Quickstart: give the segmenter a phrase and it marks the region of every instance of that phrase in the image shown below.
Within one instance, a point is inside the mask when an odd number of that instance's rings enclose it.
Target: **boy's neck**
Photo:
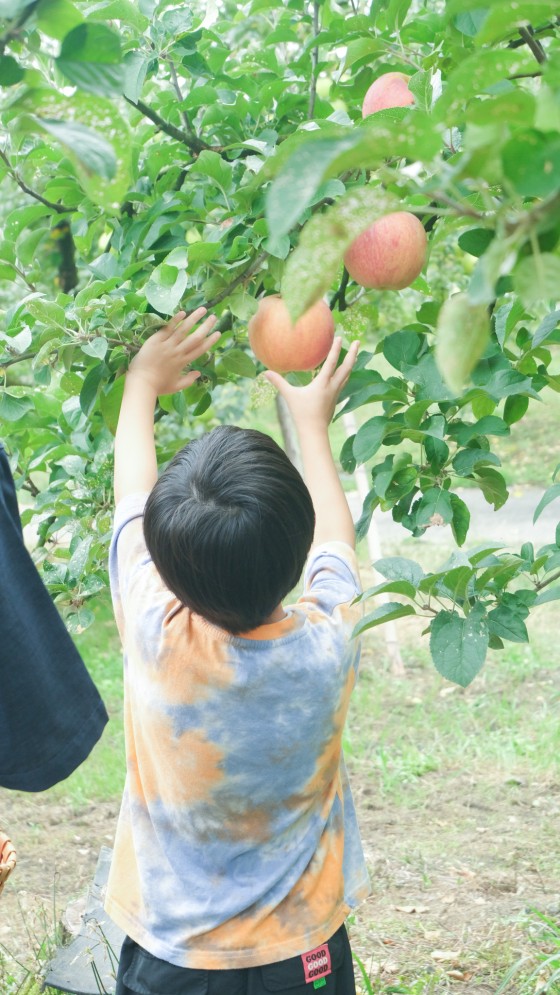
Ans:
[[[280,604],[273,612],[262,624],[265,625],[270,624],[281,621],[287,616],[282,604]]]

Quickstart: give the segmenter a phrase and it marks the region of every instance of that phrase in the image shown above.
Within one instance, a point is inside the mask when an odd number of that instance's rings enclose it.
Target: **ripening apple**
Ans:
[[[261,299],[257,311],[248,324],[249,341],[254,354],[268,369],[281,373],[292,371],[304,371],[314,369],[325,359],[333,342],[335,329],[333,315],[327,304],[321,299],[314,304],[293,324],[285,303],[279,295],[271,295]]]
[[[416,216],[405,211],[385,215],[371,225],[354,240],[344,255],[344,263],[352,279],[365,288],[384,290],[399,290],[409,286],[420,273],[425,263],[427,251],[427,236],[423,226]]]
[[[409,77],[399,72],[389,72],[381,76],[370,86],[365,95],[362,107],[362,114],[363,118],[380,110],[395,107],[405,107],[414,103],[414,97],[408,87]]]

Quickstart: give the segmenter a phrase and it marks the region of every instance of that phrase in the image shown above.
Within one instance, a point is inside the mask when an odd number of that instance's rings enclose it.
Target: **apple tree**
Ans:
[[[387,581],[365,595],[366,602],[381,590],[400,598],[379,608],[367,604],[363,629],[409,614],[425,615],[435,666],[448,678],[467,685],[483,665],[488,649],[527,640],[526,617],[539,604],[560,597],[560,528],[543,549],[466,548],[470,515],[456,485],[467,477],[496,509],[509,497],[492,442],[560,386],[551,368],[553,347],[560,342],[558,300],[560,283],[560,20],[552,0],[449,0],[436,4],[410,0],[219,0],[186,4],[151,0],[0,0],[0,177],[4,193],[0,296],[5,318],[0,336],[0,423],[19,486],[30,495],[24,519],[36,526],[44,576],[74,631],[92,621],[88,601],[106,586],[105,559],[111,524],[112,442],[127,364],[144,337],[177,309],[206,305],[220,315],[221,347],[202,366],[202,380],[180,396],[161,399],[157,415],[162,460],[173,450],[173,426],[185,422],[197,432],[232,380],[254,379],[260,369],[247,346],[247,324],[263,296],[280,292],[294,321],[324,298],[345,338],[360,337],[364,347],[345,393],[344,412],[360,411],[360,427],[345,442],[339,459],[346,472],[365,463],[371,486],[358,528],[364,534],[377,507],[389,514],[415,537],[441,525],[451,528],[457,549],[439,572],[426,573],[415,561],[393,556],[376,565]],[[379,220],[403,211],[417,218],[427,236],[429,262],[403,293],[369,289],[356,282],[343,262],[359,237]],[[411,98],[361,116],[364,97],[375,81],[399,73]],[[560,485],[552,484],[536,512],[560,495]],[[383,354],[391,376],[378,371],[375,354]]]

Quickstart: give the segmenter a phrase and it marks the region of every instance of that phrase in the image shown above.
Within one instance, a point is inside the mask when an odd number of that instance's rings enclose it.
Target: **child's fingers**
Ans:
[[[200,335],[202,329],[194,335],[184,341],[183,357],[185,365],[190,362],[198,358],[211,349],[214,344],[218,341],[221,335],[218,330],[206,335]]]
[[[182,315],[182,316],[173,327],[173,331],[177,338],[183,338],[197,323],[207,313],[207,309],[203,305],[189,314],[187,316],[184,311],[178,313]]]
[[[347,381],[349,377],[356,360],[360,343],[354,340],[350,346],[346,355],[343,361],[335,371],[332,378],[333,386],[340,391]]]
[[[291,387],[282,375],[272,370],[265,370],[263,374],[264,378],[275,387],[275,388],[284,398],[291,388]]]
[[[332,377],[335,371],[342,346],[342,340],[340,337],[336,337],[333,342],[325,360],[319,373],[317,379],[320,378],[325,381],[329,381]]]
[[[182,376],[179,380],[177,386],[178,390],[183,390],[191,386],[201,375],[200,371],[192,371]]]
[[[172,334],[176,329],[179,324],[183,321],[187,314],[183,311],[178,311],[170,320],[161,330],[167,333]]]

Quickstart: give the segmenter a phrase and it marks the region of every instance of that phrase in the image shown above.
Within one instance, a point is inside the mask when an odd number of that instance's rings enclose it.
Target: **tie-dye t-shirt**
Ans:
[[[354,551],[343,542],[314,547],[306,568],[303,595],[281,621],[262,626],[241,637],[233,637],[183,606],[163,584],[145,547],[141,519],[147,495],[130,495],[117,506],[109,567],[115,613],[124,648],[125,720],[127,775],[106,899],[106,911],[129,936],[155,956],[183,967],[214,969],[257,966],[295,956],[327,940],[370,890],[354,808],[341,750],[343,727],[358,668],[359,646],[349,637],[361,610],[350,604],[360,588]]]

